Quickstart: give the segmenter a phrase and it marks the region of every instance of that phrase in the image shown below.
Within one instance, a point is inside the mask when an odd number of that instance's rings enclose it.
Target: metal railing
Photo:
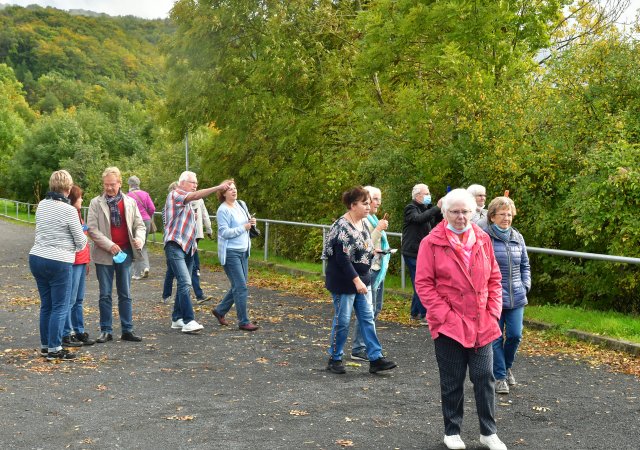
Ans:
[[[640,258],[627,257],[581,252],[552,249],[527,246],[527,251],[531,253],[536,253],[566,257],[587,259],[630,264],[640,264]],[[0,210],[0,215],[15,220],[31,223],[35,223],[35,214],[31,213],[35,210],[35,205],[29,203],[1,198],[0,199],[4,206]],[[258,222],[264,224],[264,250],[263,260],[268,262],[269,251],[270,225],[281,225],[322,229],[323,245],[326,238],[327,231],[332,225],[288,221],[268,219],[257,219]],[[403,290],[406,285],[405,259],[401,257],[401,286]],[[391,232],[387,232],[387,236],[398,237],[402,243],[402,237],[401,233]],[[322,259],[322,274],[325,275],[326,261]],[[83,217],[86,219],[88,208],[83,206]],[[26,214],[26,220],[22,218],[20,213],[21,208],[25,211],[21,214]],[[156,212],[154,216],[160,217],[160,223],[162,223],[160,212]],[[210,215],[210,220],[215,220],[216,215]],[[156,242],[155,233],[152,237],[152,241]]]

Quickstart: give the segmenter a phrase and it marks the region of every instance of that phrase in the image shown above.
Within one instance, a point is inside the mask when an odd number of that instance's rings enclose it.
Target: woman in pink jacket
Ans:
[[[442,209],[444,218],[420,244],[417,260],[416,287],[421,302],[427,310],[426,317],[434,344],[440,375],[441,397],[445,428],[444,444],[450,449],[462,449],[466,448],[460,436],[463,416],[464,386],[467,368],[473,385],[481,432],[480,443],[491,450],[500,450],[508,448],[498,437],[494,413],[495,409],[492,342],[501,335],[497,322],[501,313],[502,303],[501,274],[494,256],[491,240],[485,232],[470,221],[476,206],[474,197],[464,189],[454,189],[443,198]]]

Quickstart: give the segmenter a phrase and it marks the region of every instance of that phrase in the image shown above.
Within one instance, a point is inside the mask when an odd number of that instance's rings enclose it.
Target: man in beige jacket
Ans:
[[[121,173],[117,167],[108,167],[102,175],[104,193],[91,200],[87,217],[88,233],[94,242],[91,257],[95,264],[99,287],[100,336],[96,339],[96,343],[104,343],[112,340],[112,297],[113,279],[115,274],[118,302],[118,308],[121,324],[121,340],[126,341],[138,342],[143,339],[133,333],[132,308],[132,300],[130,294],[130,271],[133,258],[142,258],[140,250],[145,243],[146,228],[135,201],[121,193]],[[113,257],[122,253],[127,257],[118,263],[119,257]]]

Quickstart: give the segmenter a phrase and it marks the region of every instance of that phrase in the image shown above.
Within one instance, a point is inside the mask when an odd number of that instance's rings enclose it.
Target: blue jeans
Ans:
[[[334,315],[332,324],[331,339],[331,345],[329,349],[329,354],[333,360],[341,360],[343,355],[343,349],[347,339],[352,311],[355,310],[358,321],[360,332],[364,340],[367,352],[368,360],[373,361],[382,357],[381,346],[377,337],[370,294],[340,294],[332,293],[334,308]]]
[[[226,254],[226,261],[224,266],[224,270],[231,284],[231,288],[227,292],[225,296],[215,308],[216,312],[223,316],[227,314],[233,304],[235,303],[237,317],[239,325],[246,325],[250,323],[247,312],[248,280],[248,263],[249,251],[244,251],[231,249],[227,249]]]
[[[409,270],[410,278],[412,283],[413,289],[413,293],[411,305],[411,317],[417,317],[424,318],[426,315],[426,308],[422,304],[416,291],[415,284],[415,278],[417,259],[403,256],[405,263]]]
[[[203,291],[200,285],[200,279],[198,273],[200,269],[200,262],[199,253],[200,252],[196,251],[193,258],[194,262],[193,263],[193,268],[191,274],[192,285],[194,293],[197,299],[203,299],[204,295]]]
[[[48,259],[33,255],[29,255],[29,265],[36,282],[41,301],[40,314],[40,332],[41,348],[46,348],[51,352],[62,350],[62,334],[65,321],[68,314],[68,308],[69,292],[71,288],[71,272],[72,264]]]
[[[83,312],[83,303],[85,292],[85,280],[87,264],[78,264],[72,266],[72,282],[69,301],[69,313],[65,322],[63,336],[70,336],[72,329],[76,334],[80,334],[84,332]]]
[[[493,372],[496,380],[503,380],[507,378],[507,369],[511,368],[515,359],[515,356],[522,339],[523,325],[524,306],[519,308],[509,309],[503,309],[499,321],[499,326],[504,334],[493,342]]]
[[[168,267],[177,280],[177,286],[172,315],[172,321],[176,321],[181,318],[186,325],[194,319],[194,313],[190,295],[191,285],[191,275],[193,263],[193,256],[189,253],[185,252],[177,243],[170,241],[164,247]]]
[[[132,260],[133,249],[129,248],[123,251],[128,255],[123,263],[114,263],[111,265],[95,264],[96,268],[96,274],[99,285],[99,298],[100,328],[101,332],[113,333],[112,322],[112,298],[113,280],[115,274],[116,285],[118,300],[118,308],[121,324],[122,333],[133,331],[132,312],[132,299],[130,295],[130,275]]]
[[[199,257],[199,253],[200,252],[196,251],[193,257],[193,266],[191,278],[192,286],[197,299],[204,299],[204,293],[201,288],[198,273],[200,266]],[[162,296],[163,299],[167,299],[172,296],[172,291],[174,276],[173,272],[168,262],[167,263],[167,270],[166,270]]]
[[[382,309],[383,305],[384,280],[381,281],[377,289],[373,289],[376,279],[379,277],[380,271],[371,271],[371,283],[372,287],[371,294],[372,298],[373,316],[375,321]],[[352,344],[352,353],[357,353],[366,349],[357,318],[355,320],[355,329]]]
[[[174,278],[175,278],[168,259],[166,261],[166,266],[167,266],[164,280],[162,298],[166,300],[172,296],[173,282]]]

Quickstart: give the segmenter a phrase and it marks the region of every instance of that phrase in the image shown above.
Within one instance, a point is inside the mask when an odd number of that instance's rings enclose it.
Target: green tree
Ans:
[[[35,118],[34,114],[30,109],[24,98],[24,94],[20,83],[16,79],[12,69],[5,64],[0,64],[0,176],[3,180],[7,180],[11,175],[11,171],[10,162],[17,149],[21,146],[28,126]],[[0,195],[7,196],[7,188],[4,182],[0,190]]]

